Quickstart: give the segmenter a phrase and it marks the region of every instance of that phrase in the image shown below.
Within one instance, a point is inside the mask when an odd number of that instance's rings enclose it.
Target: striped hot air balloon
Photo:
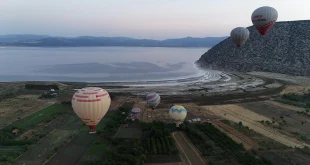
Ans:
[[[138,119],[140,117],[141,109],[139,108],[133,108],[131,111],[131,118],[134,119]]]
[[[169,111],[169,114],[172,119],[176,124],[176,127],[180,127],[178,126],[183,122],[186,117],[187,113],[187,111],[183,106],[179,105],[175,105],[171,107]]]
[[[249,37],[250,34],[247,28],[242,27],[238,27],[234,29],[231,32],[230,37],[231,35],[231,40],[235,43],[237,47],[241,47],[246,41]]]
[[[264,7],[257,8],[252,14],[251,19],[253,24],[259,32],[260,34],[264,36],[272,27],[275,23],[278,17],[278,15],[277,10],[271,7],[267,6],[262,6]]]
[[[149,93],[146,97],[147,105],[148,103],[149,107],[153,108],[153,109],[157,107],[159,105],[160,101],[160,97],[157,93],[153,92],[151,93]]]
[[[91,131],[90,133],[95,133],[95,129],[97,125],[103,117],[107,112],[110,106],[111,102],[111,100],[109,95],[107,91],[101,88],[93,87],[87,87],[77,90],[77,92],[73,95],[72,100],[72,106],[74,110],[74,111],[81,120],[89,127]]]

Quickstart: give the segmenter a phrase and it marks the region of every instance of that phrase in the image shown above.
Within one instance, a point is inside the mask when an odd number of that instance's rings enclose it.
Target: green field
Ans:
[[[69,106],[65,105],[58,104],[54,104],[54,105],[49,106],[41,110],[26,117],[11,124],[11,127],[16,127],[20,129],[29,129],[34,126],[41,122],[46,120],[54,116],[55,115],[65,113],[69,108]]]
[[[140,128],[119,128],[119,129],[115,135],[116,138],[130,138],[139,139],[141,136],[142,132]]]
[[[7,155],[5,156],[13,155],[11,156],[15,155],[18,155],[25,150],[25,147],[21,146],[0,146],[0,155]]]
[[[103,142],[97,143],[97,141],[95,141],[88,149],[86,153],[86,155],[94,155],[92,156],[97,155],[103,155],[107,150],[109,146],[109,143],[105,143],[101,144]]]

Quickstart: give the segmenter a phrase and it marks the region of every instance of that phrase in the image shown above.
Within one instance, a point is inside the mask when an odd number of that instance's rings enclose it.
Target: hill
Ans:
[[[247,28],[250,32],[250,37],[242,48],[236,48],[230,39],[230,37],[219,43],[210,49],[204,54],[201,57],[196,63],[201,67],[227,71],[237,71],[241,72],[258,71],[270,72],[304,76],[305,75],[310,76],[310,20],[304,20],[302,21],[297,21],[277,22],[273,28],[263,37],[259,35],[258,31],[252,26]]]
[[[125,37],[101,37],[83,36],[71,38],[67,37],[56,37],[33,35],[7,35],[3,36],[0,36],[0,46],[15,46],[38,47],[68,47],[91,46],[131,46],[154,47],[211,47],[228,37],[216,37],[194,38],[190,37],[175,39],[160,40],[142,39],[137,39]]]

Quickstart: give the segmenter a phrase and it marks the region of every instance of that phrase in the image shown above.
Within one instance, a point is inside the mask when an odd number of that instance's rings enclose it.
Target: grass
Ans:
[[[91,146],[90,146],[86,152],[86,155],[101,155],[105,154],[109,146],[108,142],[104,143],[102,143],[102,140],[99,144],[98,141],[94,141]]]
[[[141,137],[142,132],[140,128],[120,128],[115,135],[115,137],[120,138],[133,138],[137,139]]]
[[[11,127],[15,127],[23,129],[29,129],[34,126],[41,122],[46,120],[55,115],[60,114],[65,112],[70,108],[66,105],[55,104],[50,106],[49,106],[41,110],[26,117],[11,124]]]
[[[109,142],[105,141],[104,142],[101,138],[100,140],[95,140],[88,149],[85,154],[87,156],[93,156],[100,155],[104,155],[104,154],[108,148],[109,144]],[[117,111],[108,111],[107,113],[98,124],[96,128],[96,130],[104,130],[105,126],[106,128],[106,123],[107,123],[112,120],[112,119],[116,114],[117,116]],[[89,130],[88,126],[84,125],[82,129],[82,131],[89,131]]]
[[[150,155],[147,157],[147,161],[145,163],[171,163],[182,162],[181,158],[177,155],[160,155],[156,156],[152,155]]]
[[[310,108],[305,104],[307,103],[298,102],[289,100],[285,100],[280,98],[276,98],[275,101],[285,104],[291,105],[304,108]]]
[[[8,156],[13,155],[18,155],[25,150],[25,147],[21,146],[0,146],[0,155],[4,155]]]

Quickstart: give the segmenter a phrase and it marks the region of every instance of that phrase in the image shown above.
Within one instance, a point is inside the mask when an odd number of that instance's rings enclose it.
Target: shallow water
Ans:
[[[142,47],[74,47],[52,48],[11,47],[2,47],[0,50],[0,81],[74,81],[91,82],[132,81],[150,81],[173,80],[192,77],[200,77],[205,75],[205,71],[198,70],[193,62],[199,59],[202,54],[208,50],[208,48],[174,48]]]

